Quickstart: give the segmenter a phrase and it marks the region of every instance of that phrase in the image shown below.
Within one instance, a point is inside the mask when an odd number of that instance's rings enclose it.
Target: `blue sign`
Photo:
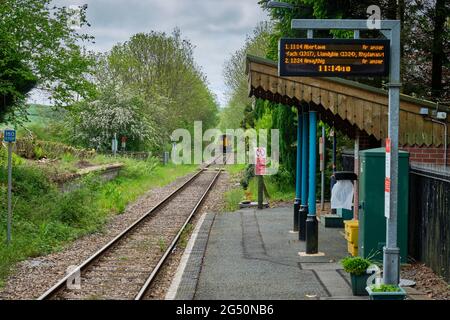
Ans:
[[[10,130],[6,129],[5,131],[4,129],[4,141],[7,142],[16,142],[16,131],[14,130]]]

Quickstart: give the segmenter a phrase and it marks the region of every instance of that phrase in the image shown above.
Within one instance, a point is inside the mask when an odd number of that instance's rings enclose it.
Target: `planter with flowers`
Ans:
[[[366,287],[366,289],[369,295],[371,300],[404,300],[406,297],[406,293],[404,289],[397,285],[390,285],[383,284],[379,285],[373,285]]]
[[[369,274],[366,273],[367,268],[372,264],[370,260],[358,256],[356,257],[347,257],[342,260],[341,263],[345,271],[350,274],[351,277],[352,291],[355,296],[367,296],[368,292],[366,291],[367,281]]]

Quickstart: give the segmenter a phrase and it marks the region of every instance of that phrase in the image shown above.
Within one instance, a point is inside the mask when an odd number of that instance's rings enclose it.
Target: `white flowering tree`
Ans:
[[[155,123],[142,111],[146,109],[144,100],[135,94],[133,95],[126,92],[118,92],[115,90],[109,90],[101,95],[97,100],[81,104],[79,112],[76,113],[75,138],[79,144],[102,151],[111,149],[111,141],[116,133],[119,140],[125,135],[127,138],[127,145],[132,146],[133,150],[144,149],[156,149],[160,147],[162,138],[156,129]]]

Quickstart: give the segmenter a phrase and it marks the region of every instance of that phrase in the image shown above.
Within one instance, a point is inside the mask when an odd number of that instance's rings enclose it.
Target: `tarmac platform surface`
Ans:
[[[242,209],[233,213],[214,214],[210,213],[206,214],[192,240],[191,246],[186,250],[184,265],[178,269],[179,281],[169,289],[168,299],[202,300],[207,299],[324,299],[361,299],[352,295],[349,276],[342,270],[339,260],[348,255],[342,229],[326,228],[319,222],[319,250],[325,256],[300,256],[299,252],[305,252],[305,242],[298,241],[298,233],[291,233],[293,221],[293,207],[284,207],[259,210],[254,208]]]

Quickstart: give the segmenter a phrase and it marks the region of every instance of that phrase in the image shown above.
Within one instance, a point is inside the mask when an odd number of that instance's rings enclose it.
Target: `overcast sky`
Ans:
[[[216,94],[221,105],[225,106],[226,100],[224,95],[225,89],[222,71],[225,60],[235,51],[243,45],[246,35],[251,32],[259,21],[267,20],[266,13],[262,11],[255,0],[55,0],[54,3],[59,6],[77,5],[88,4],[88,20],[91,25],[86,31],[95,37],[95,43],[89,47],[96,51],[108,51],[116,42],[124,42],[132,35],[139,32],[148,32],[152,30],[170,32],[176,27],[180,28],[183,36],[191,41],[196,47],[194,52],[196,61],[208,78],[210,89]]]

